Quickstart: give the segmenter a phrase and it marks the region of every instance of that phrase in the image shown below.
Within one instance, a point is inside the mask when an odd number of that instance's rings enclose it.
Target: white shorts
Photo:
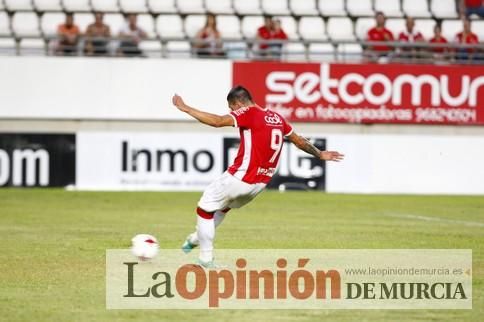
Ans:
[[[207,212],[213,212],[218,210],[222,210],[226,208],[239,208],[247,204],[253,199],[266,187],[265,183],[250,184],[242,181],[236,178],[226,171],[221,176],[214,180],[205,190],[198,204],[199,207]]]

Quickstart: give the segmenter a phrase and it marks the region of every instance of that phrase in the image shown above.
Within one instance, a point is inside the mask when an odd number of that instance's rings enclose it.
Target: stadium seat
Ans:
[[[429,11],[428,3],[427,1],[417,0],[402,0],[402,8],[404,12],[407,16],[419,18],[426,18],[431,17],[431,15]]]
[[[7,56],[12,56],[16,55],[17,51],[17,46],[16,42],[14,38],[0,38],[0,55]]]
[[[439,19],[446,19],[457,18],[458,16],[456,4],[455,0],[432,0],[431,2],[431,6],[430,8],[434,16]]]
[[[60,24],[64,23],[65,19],[65,14],[61,13],[46,13],[42,15],[41,20],[41,29],[44,36],[49,37],[53,37],[57,35],[57,29]]]
[[[306,52],[306,48],[303,44],[299,43],[288,43],[283,46],[282,54],[282,58],[285,60],[292,61],[304,61],[307,59]]]
[[[156,28],[158,35],[162,38],[181,38],[185,36],[183,29],[183,21],[179,15],[158,15],[156,22]]]
[[[75,12],[84,12],[91,11],[92,9],[90,4],[90,0],[62,0],[63,5],[66,11]]]
[[[349,18],[345,17],[333,17],[328,19],[327,26],[327,31],[328,35],[332,40],[341,41],[352,41],[356,40],[355,36],[353,32],[353,26],[352,22]]]
[[[193,38],[201,28],[205,25],[206,21],[206,15],[189,15],[185,18],[184,25],[184,29],[186,34],[189,38]]]
[[[386,24],[387,29],[389,29],[392,33],[395,39],[398,39],[400,33],[406,30],[406,26],[405,19],[401,18],[389,18],[391,19],[387,19]]]
[[[6,12],[0,12],[0,36],[9,36],[11,35],[10,24],[10,20]]]
[[[380,11],[384,13],[386,17],[402,17],[403,15],[402,11],[401,10],[401,4],[400,0],[375,0],[374,5],[375,12],[376,11]]]
[[[299,34],[301,35],[302,39],[310,41],[313,40],[320,40],[322,41],[327,40],[326,27],[323,19],[319,17],[302,17],[299,22]]]
[[[261,0],[261,7],[263,11],[265,14],[274,15],[289,15],[290,13],[288,6],[287,0]]]
[[[434,34],[433,30],[436,24],[435,20],[431,19],[416,19],[415,22],[415,30],[421,32],[423,36],[426,40],[428,40],[432,38]]]
[[[332,1],[324,0],[318,0],[318,6],[320,13],[324,16],[330,16],[328,17],[337,16],[347,16],[347,11],[346,13],[345,7],[344,0],[330,0]]]
[[[222,38],[237,39],[241,39],[242,37],[240,27],[240,22],[237,16],[230,15],[225,15],[221,16],[216,16],[217,26],[221,34]]]
[[[319,13],[316,7],[316,0],[289,0],[289,7],[293,14],[297,15],[298,16],[310,16],[319,15]]]
[[[31,0],[4,0],[5,8],[10,11],[33,11],[34,9]]]
[[[41,12],[48,11],[62,11],[63,9],[61,4],[61,0],[33,0],[33,3],[36,10]]]
[[[107,24],[110,28],[112,37],[113,36],[117,36],[119,33],[121,29],[125,24],[126,22],[124,16],[121,14],[113,13],[109,13],[104,15],[104,23]]]
[[[375,26],[375,19],[373,18],[358,18],[355,24],[355,31],[356,37],[360,40],[366,40],[368,31]]]
[[[139,47],[145,56],[152,58],[161,58],[162,50],[162,46],[160,42],[161,41],[153,40],[144,40],[140,42]]]
[[[262,16],[244,16],[242,19],[242,23],[241,27],[243,36],[249,39],[252,39],[256,37],[258,28],[262,26],[264,24],[264,20]]]
[[[233,14],[234,10],[232,6],[232,1],[230,0],[205,0],[205,4],[207,11],[216,14]]]
[[[244,16],[247,15],[260,15],[261,13],[261,9],[259,0],[233,0],[233,3],[235,11],[239,14]]]
[[[374,12],[372,6],[372,0],[346,0],[346,8],[350,16],[357,17],[374,16]]]
[[[444,20],[442,23],[442,34],[449,42],[453,42],[456,38],[456,34],[462,31],[463,27],[463,24],[461,20]]]
[[[358,44],[340,44],[337,48],[338,60],[345,62],[358,62],[362,60],[363,56],[363,51],[362,47]]]
[[[334,47],[332,44],[326,43],[310,43],[308,49],[308,56],[309,60],[314,61],[334,61],[335,59],[335,52]]]
[[[145,31],[150,39],[156,38],[157,37],[155,29],[155,24],[153,18],[150,14],[139,14],[137,18],[137,20],[139,27]]]
[[[130,0],[119,0],[119,5],[121,9],[122,12],[129,13],[147,13],[148,11],[145,0],[140,1],[140,0],[136,1]]]
[[[300,39],[297,29],[297,24],[295,19],[291,16],[278,16],[277,19],[280,19],[282,28],[288,37],[290,39],[295,40]]]
[[[164,52],[164,56],[168,58],[190,58],[191,56],[191,47],[189,42],[187,41],[170,41],[166,44]]]
[[[118,5],[118,0],[91,0],[92,6],[94,11],[103,12],[119,12],[120,10],[119,6]]]
[[[37,14],[32,12],[18,12],[13,15],[12,22],[12,27],[13,31],[16,36],[21,38],[28,37],[39,37],[40,35],[39,23]]]
[[[177,6],[180,13],[185,14],[195,14],[197,13],[202,14],[206,13],[203,2],[203,0],[177,0]]]
[[[150,11],[156,14],[174,13],[178,12],[175,4],[177,0],[147,0],[147,5]]]
[[[46,45],[43,39],[22,39],[19,44],[19,52],[21,56],[29,56],[31,55],[36,56],[45,55],[46,53]]]
[[[482,42],[484,42],[484,20],[480,19],[482,20],[476,20],[472,21],[471,27],[474,33],[479,37],[479,41]]]
[[[94,15],[90,13],[75,13],[74,16],[74,23],[77,25],[81,32],[85,32],[88,26],[94,22]],[[113,30],[111,30],[111,33],[113,33]]]

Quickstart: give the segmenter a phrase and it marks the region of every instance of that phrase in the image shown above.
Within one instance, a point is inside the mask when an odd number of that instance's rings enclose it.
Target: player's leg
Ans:
[[[182,250],[187,253],[196,246],[196,243],[192,243],[192,241],[197,241],[200,246],[200,260],[202,263],[207,262],[212,262],[213,258],[213,243],[215,236],[215,227],[216,221],[218,225],[222,222],[223,218],[220,213],[216,215],[217,211],[226,208],[229,201],[226,188],[227,178],[231,176],[227,173],[224,174],[211,183],[205,190],[198,204],[197,213],[197,230],[195,235],[191,234],[182,247]]]
[[[188,236],[184,243],[182,247],[182,249],[185,253],[189,253],[191,250],[199,245],[198,232],[198,226],[197,224],[195,231],[189,235]],[[219,210],[215,211],[213,217],[215,229],[216,228],[223,222],[227,213],[230,209],[231,208],[226,208],[223,210]]]

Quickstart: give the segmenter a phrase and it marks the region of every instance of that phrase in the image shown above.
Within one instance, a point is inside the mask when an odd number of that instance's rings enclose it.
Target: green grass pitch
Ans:
[[[158,237],[162,248],[178,248],[188,232],[194,228],[195,220],[194,208],[200,193],[114,192],[71,192],[47,189],[2,189],[0,195],[0,321],[237,321],[443,321],[482,321],[484,312],[484,197],[335,195],[312,192],[293,192],[289,193],[265,192],[245,208],[232,212],[218,231],[216,245],[219,248],[473,248],[473,310],[324,310],[320,311],[235,310],[216,311],[202,310],[105,310],[105,250],[109,248],[127,248],[133,235],[140,233],[149,233]]]

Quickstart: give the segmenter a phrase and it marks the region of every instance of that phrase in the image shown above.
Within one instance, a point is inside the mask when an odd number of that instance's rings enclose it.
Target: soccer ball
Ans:
[[[134,256],[138,257],[140,260],[145,261],[149,260],[155,257],[158,253],[159,249],[159,245],[157,240],[154,236],[146,234],[138,234],[132,238],[132,245],[131,250]]]

